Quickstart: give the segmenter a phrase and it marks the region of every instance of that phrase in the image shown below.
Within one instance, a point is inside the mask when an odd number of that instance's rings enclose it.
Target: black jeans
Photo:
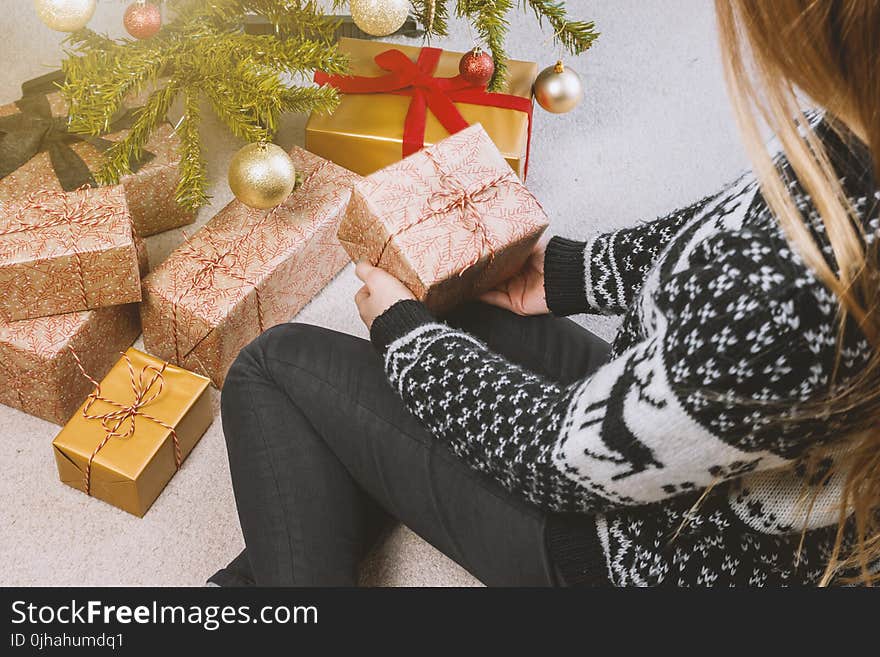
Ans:
[[[421,426],[385,380],[381,359],[368,341],[304,323],[273,327],[243,350],[230,370],[222,395],[222,418],[239,517],[246,545],[245,551],[210,580],[221,585],[356,585],[358,564],[392,518],[400,521],[488,585],[547,586],[561,583],[548,556],[545,538],[546,514],[460,461]],[[529,369],[561,383],[570,383],[595,370],[608,359],[609,345],[569,320],[548,316],[523,318],[490,306],[471,303],[446,321],[483,339],[491,349]]]

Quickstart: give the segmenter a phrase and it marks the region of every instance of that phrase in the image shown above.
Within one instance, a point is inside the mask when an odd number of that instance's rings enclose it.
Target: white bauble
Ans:
[[[395,32],[403,25],[407,18],[411,7],[410,0],[350,0],[350,11],[355,24],[364,32],[372,36],[386,36]]]
[[[35,9],[40,20],[52,30],[64,32],[73,32],[85,27],[94,14],[96,7],[96,0],[34,0]]]

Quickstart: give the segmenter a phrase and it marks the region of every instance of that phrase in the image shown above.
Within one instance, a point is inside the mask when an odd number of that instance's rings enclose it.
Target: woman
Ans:
[[[373,343],[320,328],[293,324],[274,327],[245,349],[230,371],[222,399],[223,422],[246,551],[212,580],[217,584],[354,585],[358,563],[390,516],[400,520],[489,585],[641,584],[726,585],[816,584],[877,581],[880,550],[880,326],[876,237],[880,230],[880,3],[876,0],[716,1],[729,88],[757,172],[668,217],[579,243],[557,237],[537,249],[527,267],[507,284],[440,323],[395,278],[362,262],[356,270],[364,285],[355,298]],[[581,312],[622,314],[624,323],[611,347],[561,316]],[[759,141],[759,118],[775,132],[782,150],[774,160]],[[794,94],[807,96],[825,112],[807,119]]]

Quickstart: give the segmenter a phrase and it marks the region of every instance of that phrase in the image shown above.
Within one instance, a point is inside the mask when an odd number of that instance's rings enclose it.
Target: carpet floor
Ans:
[[[725,96],[711,4],[700,0],[567,0],[571,14],[594,19],[603,35],[591,51],[567,62],[582,74],[586,87],[586,101],[569,115],[550,115],[536,108],[529,186],[545,206],[555,233],[579,238],[656,217],[716,189],[746,165]],[[59,483],[51,447],[57,426],[0,405],[0,451],[4,472],[0,482],[0,585],[201,585],[207,576],[237,554],[243,544],[237,521],[219,416],[144,519],[138,519]],[[476,586],[480,582],[402,526],[388,536],[363,565],[363,582],[372,586]],[[18,98],[20,82],[55,68],[60,59],[59,35],[41,26],[28,2],[0,0],[4,38],[0,42],[0,104]],[[350,265],[295,319],[365,336],[351,300],[358,286]],[[240,145],[206,114],[203,131],[214,200],[200,212],[197,223],[204,223],[231,199],[224,177],[230,157]],[[539,37],[533,17],[524,14],[513,18],[507,48],[517,58],[551,65],[557,57],[549,38]],[[121,33],[121,15],[126,3],[101,3],[91,27],[116,35]],[[156,264],[183,240],[179,229],[148,239],[151,263]],[[279,135],[281,145],[302,144],[304,117],[288,117]],[[456,24],[449,38],[433,45],[455,50],[467,50],[472,42],[465,24]],[[579,322],[608,338],[617,326],[614,319],[585,317]],[[215,409],[219,408],[219,393],[212,391]]]

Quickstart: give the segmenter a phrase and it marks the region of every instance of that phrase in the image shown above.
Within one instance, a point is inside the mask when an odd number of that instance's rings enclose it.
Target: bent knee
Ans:
[[[284,323],[270,328],[253,340],[240,351],[226,375],[222,394],[226,396],[238,387],[247,386],[255,381],[262,381],[272,378],[272,363],[280,357],[289,360],[296,357],[298,351],[314,343],[314,338],[310,335],[317,327],[304,324]]]
[[[281,355],[288,356],[303,348],[314,344],[317,339],[317,334],[327,330],[310,324],[288,322],[276,325],[266,330],[245,347],[243,351],[255,352],[264,358],[276,358]]]
[[[283,323],[270,328],[253,340],[240,351],[226,374],[221,394],[221,406],[223,414],[240,411],[242,404],[249,404],[253,390],[266,385],[274,385],[276,378],[276,365],[279,361],[288,362],[295,362],[316,344],[316,333],[322,329],[311,325],[295,323]]]
[[[320,327],[296,322],[286,322],[265,330],[244,349],[255,349],[267,356],[276,356],[280,353],[287,353],[294,352],[305,344],[313,342],[317,333],[324,330]]]

